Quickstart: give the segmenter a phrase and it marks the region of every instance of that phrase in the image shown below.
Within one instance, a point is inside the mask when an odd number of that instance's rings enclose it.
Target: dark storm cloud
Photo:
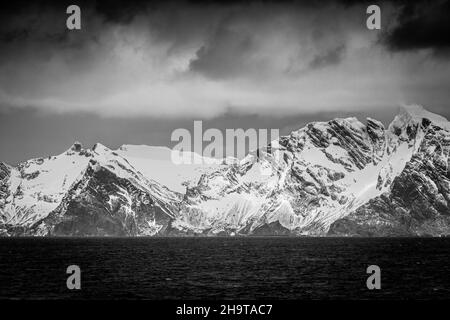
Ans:
[[[343,57],[345,50],[345,45],[341,45],[337,47],[328,51],[323,54],[319,55],[316,55],[313,59],[309,64],[311,68],[320,68],[326,66],[337,64],[343,59]]]
[[[390,49],[394,51],[402,51],[422,49],[432,49],[436,54],[441,55],[445,54],[449,57],[450,41],[450,1],[446,0],[442,1],[431,1],[405,2],[399,6],[398,20],[394,27],[388,31],[383,40]]]
[[[220,1],[161,2],[123,1],[76,1],[82,11],[82,29],[77,31],[68,31],[65,26],[66,8],[72,1],[41,1],[31,2],[11,2],[0,13],[0,109],[32,107],[46,111],[61,113],[87,112],[116,117],[181,117],[193,114],[204,117],[213,117],[225,113],[230,107],[238,113],[271,113],[274,106],[283,114],[306,113],[313,108],[324,111],[351,110],[379,105],[388,106],[418,98],[440,104],[448,98],[444,88],[434,89],[433,96],[417,89],[421,87],[431,88],[437,81],[446,82],[448,65],[428,66],[421,64],[422,56],[400,57],[396,55],[386,55],[386,48],[378,43],[379,32],[366,30],[365,23],[367,2],[341,1],[289,1],[285,2],[265,1],[224,2]],[[383,20],[389,22],[390,13],[397,13],[402,3],[386,4],[382,2]],[[400,15],[399,24],[386,23],[398,27],[406,20]],[[419,78],[410,73],[412,69],[425,76]]]
[[[364,10],[354,10],[347,14],[352,18],[345,21],[342,13],[348,8],[337,2],[313,2],[298,4],[283,5],[271,4],[267,6],[256,5],[227,11],[221,18],[215,29],[213,28],[202,47],[196,53],[196,57],[190,62],[190,69],[213,79],[222,79],[273,76],[279,72],[289,75],[298,75],[309,70],[338,64],[344,59],[346,44],[346,35],[359,19],[354,19],[356,15],[363,16]]]
[[[190,66],[191,70],[203,73],[213,78],[228,78],[240,73],[244,68],[248,69],[250,61],[248,61],[249,56],[253,51],[257,49],[253,38],[251,32],[241,32],[238,30],[234,30],[229,26],[227,22],[223,22],[217,29],[206,44],[197,51],[195,59],[191,61]]]

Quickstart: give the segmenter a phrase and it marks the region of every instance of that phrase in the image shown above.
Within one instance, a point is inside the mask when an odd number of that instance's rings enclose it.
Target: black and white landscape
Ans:
[[[450,149],[450,124],[445,118],[427,111],[419,106],[403,107],[386,129],[380,121],[369,118],[362,122],[355,118],[339,118],[324,122],[313,122],[280,138],[279,161],[265,149],[252,152],[242,160],[225,159],[218,164],[175,164],[171,161],[169,148],[140,145],[124,145],[114,151],[98,142],[91,148],[85,148],[78,142],[59,155],[29,160],[14,167],[0,163],[1,191],[0,206],[2,235],[7,236],[222,236],[272,235],[347,236],[446,236],[450,234],[450,173],[448,169]]]
[[[208,0],[156,1],[131,0],[14,0],[0,7],[0,300],[35,299],[115,300],[111,305],[96,308],[99,313],[118,310],[128,317],[139,306],[115,304],[121,300],[177,300],[143,305],[143,314],[182,318],[214,318],[224,306],[232,307],[219,318],[273,318],[287,310],[298,317],[307,313],[308,306],[296,300],[438,300],[450,298],[450,78],[450,0],[359,0],[255,0],[235,1]],[[352,305],[338,303],[329,308],[314,304],[309,306],[316,317],[324,309],[337,318],[341,307],[346,318],[352,314],[362,317],[387,310],[376,304],[357,313]],[[24,309],[36,314],[65,316],[79,310],[86,317],[87,309],[75,304],[58,313],[48,304],[41,313],[34,304],[22,308],[13,303],[14,316]],[[255,313],[237,313],[249,299]],[[435,308],[418,304],[432,320]],[[397,304],[403,318],[412,305]],[[261,313],[273,304],[273,316]]]
[[[450,44],[447,40],[449,1],[382,1],[371,5],[366,2],[333,0],[286,2],[173,2],[115,1],[77,2],[77,13],[68,3],[47,1],[11,3],[0,12],[0,162],[0,234],[4,236],[424,236],[448,236],[450,232],[450,124],[446,119],[450,114]],[[196,149],[182,151],[198,160],[193,163],[176,164],[171,157],[175,129],[190,130],[194,121],[203,121],[205,127],[222,133],[229,129],[277,129],[282,136],[239,157],[221,156],[213,161]],[[229,140],[219,147],[227,150]]]

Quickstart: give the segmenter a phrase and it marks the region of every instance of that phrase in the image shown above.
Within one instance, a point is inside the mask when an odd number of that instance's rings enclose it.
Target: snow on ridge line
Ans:
[[[422,119],[426,119],[446,130],[450,130],[450,122],[444,117],[438,114],[426,110],[423,106],[415,104],[409,105],[402,105],[400,108],[401,114],[405,114],[409,116],[413,119],[417,121],[421,121]]]
[[[21,188],[25,193],[24,197],[14,199],[18,209],[35,206],[37,215],[42,215],[58,203],[63,191],[67,189],[81,177],[90,159],[97,160],[101,166],[113,165],[115,174],[128,178],[130,173],[127,169],[142,175],[146,179],[153,180],[173,191],[185,193],[186,189],[183,183],[188,180],[195,184],[202,174],[219,170],[221,166],[187,165],[178,166],[171,162],[170,157],[171,148],[163,147],[125,145],[114,151],[99,143],[95,144],[92,149],[83,149],[80,142],[75,142],[70,149],[60,155],[47,158],[38,158],[27,161],[24,166],[19,168],[24,177],[17,177],[21,182]],[[425,118],[445,129],[450,130],[450,124],[445,118],[430,112],[417,105],[403,107],[402,112],[396,116],[392,123],[393,129],[406,129],[406,126],[418,124]],[[417,138],[406,144],[399,145],[395,154],[384,161],[380,162],[378,166],[387,166],[383,174],[392,178],[399,174],[419,146],[424,134],[420,127]],[[355,182],[347,191],[356,195],[357,200],[364,202],[373,197],[373,192],[378,192],[374,183],[369,188],[367,180],[375,182],[375,173],[380,170],[371,166],[360,172],[359,176],[348,175],[348,184]],[[322,155],[315,155],[319,150],[313,149],[303,158],[310,163],[318,162],[329,168],[331,164],[323,159]],[[242,182],[247,180],[263,183],[269,178],[260,179],[256,165],[242,177]],[[159,153],[168,155],[168,160],[160,159],[147,159],[144,150],[155,151],[155,157]],[[353,117],[341,120],[359,129],[361,123]],[[126,151],[134,148],[137,157],[142,150],[142,158],[130,156]],[[397,136],[385,129],[385,132],[393,142],[397,141]],[[331,147],[328,151],[332,153],[337,153],[337,158],[342,150]],[[115,162],[125,165],[125,170],[116,166]],[[406,130],[402,130],[402,138],[407,138]],[[327,216],[323,216],[324,219],[332,219]],[[368,187],[358,189],[362,185]],[[322,122],[323,125],[331,122]],[[374,178],[368,179],[369,175]],[[11,167],[17,171],[16,167]],[[212,193],[216,189],[212,188]],[[202,203],[206,207],[208,204]]]

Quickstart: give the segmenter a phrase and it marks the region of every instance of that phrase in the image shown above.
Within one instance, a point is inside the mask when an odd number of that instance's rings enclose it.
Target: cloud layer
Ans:
[[[448,43],[434,34],[432,39],[426,37],[438,27],[448,28],[448,24],[430,22],[430,17],[440,17],[439,7],[422,12],[420,3],[408,11],[402,3],[382,3],[382,31],[366,30],[366,5],[330,1],[320,5],[307,5],[295,3],[233,3],[228,5],[215,3],[197,4],[193,3],[148,5],[138,3],[82,4],[82,31],[70,31],[65,29],[65,6],[46,2],[0,13],[0,109],[30,107],[49,112],[63,113],[90,112],[109,117],[151,117],[170,118],[196,117],[211,118],[228,112],[282,116],[322,111],[327,112],[359,110],[394,107],[402,103],[418,103],[443,109],[449,105],[450,63],[446,56]],[[412,29],[420,37],[409,37]],[[443,8],[448,8],[448,2],[443,2]]]

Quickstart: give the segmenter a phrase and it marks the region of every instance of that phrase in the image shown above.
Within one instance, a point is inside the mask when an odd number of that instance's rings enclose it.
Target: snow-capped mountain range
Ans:
[[[448,169],[450,149],[450,124],[444,117],[428,112],[418,105],[403,108],[386,129],[380,121],[368,118],[365,124],[354,118],[336,119],[326,122],[314,122],[279,139],[279,153],[276,160],[269,147],[248,153],[244,159],[233,161],[223,160],[207,164],[174,164],[170,159],[171,150],[163,147],[124,145],[115,151],[97,143],[92,149],[85,149],[77,142],[61,155],[34,159],[21,163],[15,167],[0,162],[0,236],[147,236],[240,235],[309,235],[358,236],[427,235],[440,236],[450,234],[450,174]]]

